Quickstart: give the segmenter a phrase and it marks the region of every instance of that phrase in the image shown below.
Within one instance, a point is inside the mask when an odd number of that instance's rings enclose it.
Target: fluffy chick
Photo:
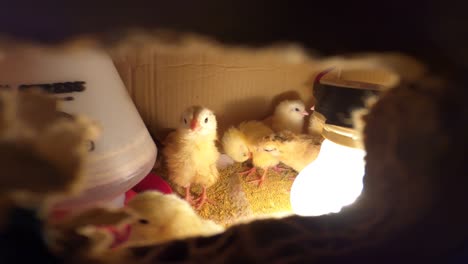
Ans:
[[[155,191],[149,191],[140,193],[131,199],[125,207],[120,209],[104,208],[95,208],[79,213],[49,227],[48,236],[49,244],[57,254],[67,254],[72,251],[77,255],[96,257],[104,256],[117,250],[122,251],[130,247],[153,245],[194,236],[210,236],[224,231],[223,227],[211,221],[200,218],[188,203],[173,194],[168,195]]]
[[[215,143],[217,136],[217,122],[214,113],[209,109],[199,106],[192,106],[185,110],[181,116],[179,128],[167,136],[163,152],[167,165],[169,179],[174,183],[185,188],[185,199],[191,204],[195,203],[198,209],[207,201],[206,189],[212,185],[217,181],[219,174],[216,163],[220,155]],[[190,193],[191,184],[198,184],[202,186],[202,193],[198,199],[193,200]]]
[[[135,211],[140,218],[135,222],[131,224],[131,233],[127,241],[121,247],[150,245],[159,244],[170,240],[183,239],[194,236],[210,236],[221,232],[225,229],[209,220],[206,220],[199,217],[188,203],[174,195],[167,195],[154,191],[148,191],[140,194],[131,199],[127,205],[128,209]]]
[[[304,103],[300,100],[285,100],[278,104],[275,109],[274,113],[271,119],[271,123],[272,129],[276,132],[287,130],[291,131],[298,134],[302,133],[304,124],[304,117],[308,115],[308,112],[306,111]]]
[[[320,136],[302,135],[298,135],[288,131],[282,131],[284,132],[275,133],[268,136],[258,143],[258,148],[262,149],[264,152],[276,157],[284,164],[298,172],[305,168],[309,164],[317,158],[323,138]]]
[[[240,124],[238,128],[232,127],[223,135],[222,142],[224,150],[235,162],[244,162],[251,158],[252,160],[253,167],[245,172],[240,173],[249,175],[256,173],[257,168],[263,169],[263,174],[257,179],[250,182],[258,182],[258,186],[261,186],[270,167],[276,167],[280,161],[277,158],[257,147],[257,145],[263,138],[274,132],[271,129],[263,123],[258,121],[248,121]]]
[[[236,162],[242,163],[246,161],[252,157],[252,153],[250,150],[248,141],[246,135],[237,128],[231,126],[224,134],[221,140],[224,152]]]

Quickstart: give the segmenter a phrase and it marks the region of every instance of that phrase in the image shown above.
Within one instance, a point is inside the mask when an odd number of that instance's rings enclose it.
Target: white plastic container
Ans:
[[[82,195],[64,201],[56,206],[60,209],[76,209],[99,203],[113,200],[139,182],[151,169],[156,159],[157,149],[127,92],[111,59],[106,53],[91,49],[73,49],[65,50],[40,47],[33,47],[17,46],[4,51],[0,60],[0,85],[7,86],[13,89],[28,89],[29,85],[37,85],[63,99],[62,110],[68,114],[83,114],[98,122],[103,130],[100,137],[94,144],[94,149],[90,151],[90,157],[85,167],[86,175],[86,187]]]

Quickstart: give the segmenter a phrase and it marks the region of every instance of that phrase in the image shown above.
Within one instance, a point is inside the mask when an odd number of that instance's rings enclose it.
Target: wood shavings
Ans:
[[[272,169],[270,169],[263,184],[259,187],[255,184],[246,182],[251,178],[243,179],[241,181],[241,186],[249,202],[254,217],[261,218],[284,215],[288,215],[292,213],[289,196],[293,180],[297,173],[292,170],[288,169],[278,173]]]
[[[293,178],[298,174],[292,170],[286,169],[280,173],[270,170],[267,174],[265,182],[260,188],[255,184],[246,182],[252,178],[246,178],[237,174],[247,168],[243,164],[235,163],[226,166],[225,168],[219,170],[220,177],[217,183],[211,187],[207,189],[207,194],[212,203],[205,204],[197,213],[202,217],[213,221],[225,227],[227,227],[261,218],[268,218],[292,214],[289,198],[289,191],[293,182]],[[183,188],[170,183],[171,187],[182,197],[184,193]],[[191,190],[198,195],[202,189],[196,186]],[[159,171],[160,175],[165,175],[165,171]]]
[[[237,163],[226,167],[220,171],[220,177],[218,181],[215,185],[208,189],[208,196],[213,202],[212,204],[208,204],[201,208],[198,212],[203,218],[210,219],[218,223],[227,227],[237,222],[241,219],[249,218],[252,214],[249,204],[241,188],[239,179],[237,173],[238,169]]]

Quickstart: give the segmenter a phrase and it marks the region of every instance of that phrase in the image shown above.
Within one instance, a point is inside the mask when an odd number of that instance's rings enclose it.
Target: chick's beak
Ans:
[[[309,109],[313,111],[315,110],[315,105],[314,105]]]
[[[191,122],[190,127],[192,131],[194,131],[198,129],[199,128],[199,124],[197,120],[198,119],[193,119]]]
[[[303,111],[301,114],[304,116],[308,116],[310,114],[306,111]]]

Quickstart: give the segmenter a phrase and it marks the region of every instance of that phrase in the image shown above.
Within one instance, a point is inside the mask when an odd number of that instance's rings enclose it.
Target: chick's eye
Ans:
[[[149,224],[149,221],[146,219],[140,219],[137,221],[141,224]]]
[[[208,123],[208,118],[207,116],[204,120],[205,123]]]
[[[275,150],[274,148],[270,147],[265,147],[263,150],[267,152],[271,152]]]
[[[183,122],[184,120],[184,124],[187,124],[187,121],[184,117]]]
[[[298,108],[293,109],[297,112],[301,111],[298,109],[300,108]]]

